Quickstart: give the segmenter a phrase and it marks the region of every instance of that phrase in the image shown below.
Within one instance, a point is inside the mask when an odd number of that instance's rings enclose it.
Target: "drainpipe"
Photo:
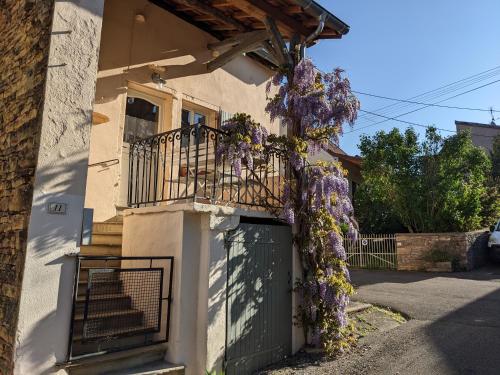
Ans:
[[[322,13],[319,18],[319,23],[316,29],[312,34],[307,37],[305,41],[301,44],[301,50],[300,54],[302,59],[306,57],[306,46],[312,41],[323,31],[325,24],[325,22],[327,15],[326,13]]]
[[[299,6],[313,16],[318,18],[324,14],[326,14],[325,25],[337,31],[341,35],[346,35],[349,31],[349,26],[341,20],[329,12],[319,4],[312,0],[290,0],[294,3]]]

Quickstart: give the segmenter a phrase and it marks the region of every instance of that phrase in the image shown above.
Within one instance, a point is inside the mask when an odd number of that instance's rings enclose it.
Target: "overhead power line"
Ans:
[[[359,111],[372,115],[384,118],[388,121],[393,120],[391,121],[396,121],[402,123],[414,126],[426,128],[430,128],[431,127],[441,131],[453,133],[457,133],[457,131],[441,128],[431,125],[426,125],[409,121],[399,119],[395,117],[390,117],[378,114],[374,112],[362,110],[363,109],[359,109]],[[347,134],[355,132],[371,126],[372,125],[369,125],[362,128],[352,130],[348,132],[343,133]],[[472,133],[472,135],[482,137],[490,138],[494,138],[494,136],[485,135],[477,134]]]
[[[369,93],[358,91],[352,90],[352,92],[358,94],[377,98],[407,103],[422,105],[432,107],[463,110],[476,111],[487,112],[491,113],[492,112],[500,112],[500,111],[496,110],[488,109],[475,108],[465,107],[452,106],[442,105],[430,103],[426,103],[415,101],[400,99]]]
[[[498,66],[454,82],[433,90],[428,91],[410,98],[407,100],[413,100],[417,99],[421,101],[430,101],[459,90],[473,85],[485,80],[500,75],[500,66]],[[387,115],[392,115],[395,111],[400,110],[406,107],[410,107],[415,106],[415,104],[403,103],[394,103],[379,108],[373,111]],[[358,120],[367,120],[374,121],[369,115],[365,114],[360,116]]]
[[[388,120],[392,120],[421,110],[430,106],[431,105],[425,105],[421,107],[398,115],[393,117],[390,117],[383,115],[378,114],[374,112],[361,111],[375,116],[386,118],[385,120],[380,121],[364,126],[360,128],[354,129],[350,132],[352,132],[363,129],[383,123],[387,122]],[[493,84],[500,82],[500,79],[499,79],[477,87],[441,100],[432,104],[438,104],[444,101],[475,91]]]
[[[414,126],[422,127],[427,128],[431,127],[431,125],[425,125],[409,121],[399,119],[396,117],[390,117],[373,112],[360,109],[359,110],[359,111],[368,114],[387,119],[383,122],[392,120]],[[343,133],[347,134],[355,132],[369,127],[375,124],[371,124],[360,128],[354,129],[348,132]],[[455,133],[455,131],[447,129],[440,128],[434,127],[438,130],[454,133]]]

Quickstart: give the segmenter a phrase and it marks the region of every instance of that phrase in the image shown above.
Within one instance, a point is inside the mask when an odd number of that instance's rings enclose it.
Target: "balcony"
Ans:
[[[131,143],[129,156],[128,207],[140,207],[189,201],[210,204],[236,206],[251,206],[257,209],[282,207],[284,178],[289,171],[285,154],[281,150],[271,149],[262,160],[254,160],[254,168],[250,169],[243,165],[241,176],[237,176],[230,162],[223,156],[218,156],[216,151],[225,134],[223,131],[200,124],[186,126]]]

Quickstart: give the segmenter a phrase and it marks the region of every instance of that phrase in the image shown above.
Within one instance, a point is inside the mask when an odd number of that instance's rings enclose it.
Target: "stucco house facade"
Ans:
[[[318,39],[338,39],[348,32],[348,26],[315,2],[298,0],[83,0],[75,1],[8,2],[0,29],[6,35],[0,45],[7,52],[2,58],[0,100],[11,103],[1,113],[3,179],[1,192],[3,257],[0,314],[3,321],[0,332],[1,374],[69,374],[142,373],[200,374],[214,370],[244,375],[297,351],[305,343],[301,328],[294,327],[292,316],[297,302],[292,292],[293,280],[302,274],[292,244],[292,229],[278,221],[265,207],[279,207],[288,159],[277,150],[265,159],[256,173],[245,169],[238,178],[227,161],[216,158],[217,145],[224,135],[219,126],[235,113],[247,113],[273,133],[284,134],[287,130],[269,120],[265,112],[267,83],[283,62],[282,45],[294,38],[314,44]],[[324,156],[355,163],[335,149]],[[14,84],[4,85],[8,77]],[[25,37],[15,34],[16,27]]]
[[[455,121],[456,128],[457,132],[470,131],[472,140],[475,145],[483,148],[487,153],[491,153],[493,149],[493,142],[494,138],[500,136],[500,126],[495,124],[494,122],[488,124],[472,122],[459,121]]]

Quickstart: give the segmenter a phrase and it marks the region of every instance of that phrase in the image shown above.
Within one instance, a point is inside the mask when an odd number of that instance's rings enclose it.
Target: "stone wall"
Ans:
[[[398,270],[432,270],[436,269],[435,264],[429,259],[429,252],[435,251],[440,252],[445,252],[453,261],[455,268],[470,270],[481,266],[485,264],[487,259],[487,242],[488,234],[485,230],[472,232],[462,233],[427,233],[409,234],[396,234]]]
[[[38,153],[43,100],[46,77],[53,4],[53,0],[9,0],[1,2],[0,17],[0,183],[0,374],[11,374],[13,367],[13,355],[20,293],[27,240],[27,233],[33,193],[33,185]]]

